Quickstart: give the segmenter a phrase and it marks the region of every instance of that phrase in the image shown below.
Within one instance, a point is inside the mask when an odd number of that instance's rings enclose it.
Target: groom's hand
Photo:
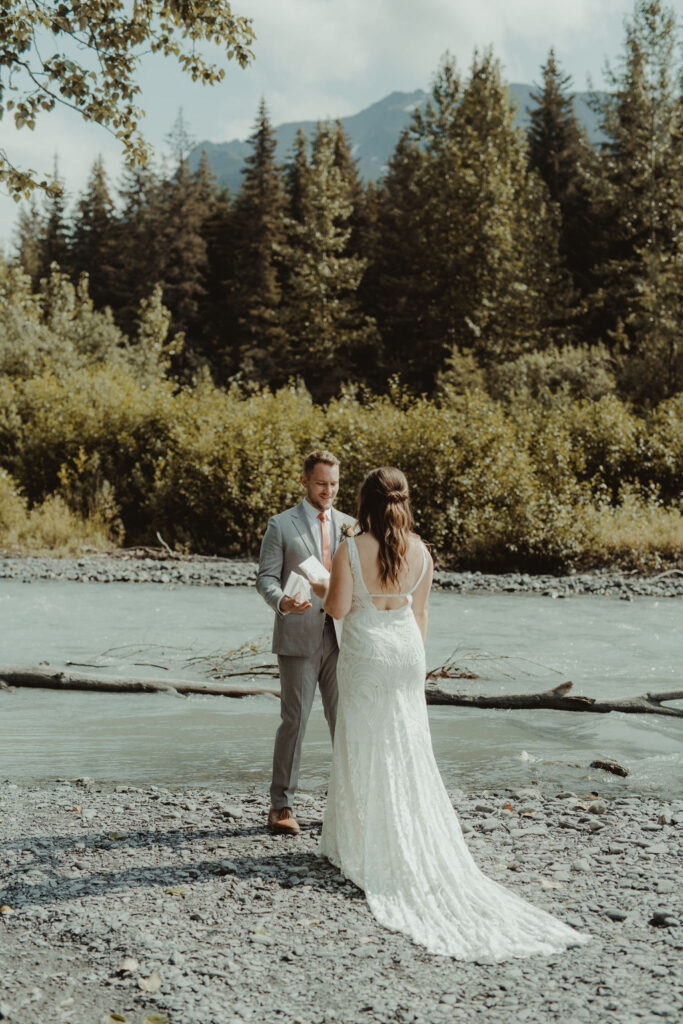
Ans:
[[[298,602],[293,597],[283,596],[280,602],[280,610],[284,613],[300,613],[312,607],[311,601]]]

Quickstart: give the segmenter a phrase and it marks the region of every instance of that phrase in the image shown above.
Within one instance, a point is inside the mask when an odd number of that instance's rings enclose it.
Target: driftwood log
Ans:
[[[663,706],[664,702],[683,701],[683,690],[646,693],[629,697],[603,700],[569,693],[573,683],[565,682],[550,689],[535,693],[486,695],[445,692],[428,680],[425,690],[427,704],[433,705],[454,705],[506,710],[543,709],[604,713],[613,711],[654,714],[683,717],[683,709]],[[216,695],[237,698],[267,694],[279,697],[279,690],[256,687],[240,687],[213,682],[198,682],[92,676],[52,669],[48,666],[21,666],[0,670],[0,687],[24,687],[103,692],[165,692],[179,695],[196,694]],[[241,676],[248,677],[251,673],[245,670]]]

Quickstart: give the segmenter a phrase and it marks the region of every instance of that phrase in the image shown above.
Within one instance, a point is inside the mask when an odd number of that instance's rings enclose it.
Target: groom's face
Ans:
[[[301,481],[305,489],[308,501],[316,508],[321,511],[331,508],[339,488],[339,466],[322,463],[317,463],[308,477],[302,474]]]

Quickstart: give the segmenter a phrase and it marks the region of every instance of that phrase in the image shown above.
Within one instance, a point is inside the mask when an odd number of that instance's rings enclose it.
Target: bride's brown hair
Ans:
[[[379,467],[368,473],[360,488],[357,517],[360,533],[372,533],[379,543],[379,575],[383,588],[388,584],[398,585],[400,572],[406,564],[406,555],[413,522],[410,504],[408,482],[402,471],[394,467]]]

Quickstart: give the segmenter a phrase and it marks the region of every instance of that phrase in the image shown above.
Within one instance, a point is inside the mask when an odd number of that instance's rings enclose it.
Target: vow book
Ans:
[[[330,577],[330,573],[315,556],[311,556],[299,564],[299,568],[310,581],[314,583],[323,583],[328,581]]]
[[[299,603],[309,600],[311,596],[311,589],[307,578],[292,570],[288,577],[282,595],[296,599]]]

